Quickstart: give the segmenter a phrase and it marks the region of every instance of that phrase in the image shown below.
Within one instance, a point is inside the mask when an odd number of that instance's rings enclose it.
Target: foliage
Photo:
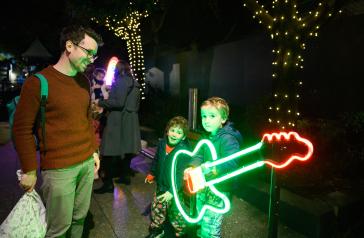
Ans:
[[[364,179],[362,173],[364,166],[364,145],[363,141],[364,135],[364,112],[361,111],[353,113],[344,113],[335,119],[306,119],[299,122],[298,126],[300,131],[304,131],[313,143],[315,148],[313,159],[309,163],[302,165],[293,167],[280,175],[282,186],[286,187],[298,193],[302,193],[309,195],[320,194],[339,190],[358,189],[362,189],[361,185]]]

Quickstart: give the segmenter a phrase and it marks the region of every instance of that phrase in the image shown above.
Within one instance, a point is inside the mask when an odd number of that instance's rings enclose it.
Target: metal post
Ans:
[[[196,88],[189,88],[189,99],[188,118],[188,122],[190,130],[192,131],[196,130],[197,126],[197,114],[198,94],[198,89]],[[193,216],[197,213],[196,202],[196,195],[191,195],[189,200],[189,204],[190,208],[189,213],[192,217]],[[191,225],[188,229],[187,233],[189,237],[194,237],[197,232],[197,226],[195,225]]]
[[[280,192],[280,188],[277,182],[277,177],[275,169],[272,166],[271,170],[271,174],[270,193],[269,209],[268,222],[268,238],[277,238],[278,229],[279,215]]]
[[[189,127],[192,131],[196,130],[197,124],[197,112],[198,94],[198,89],[196,88],[190,88],[189,91],[189,104],[188,119]]]

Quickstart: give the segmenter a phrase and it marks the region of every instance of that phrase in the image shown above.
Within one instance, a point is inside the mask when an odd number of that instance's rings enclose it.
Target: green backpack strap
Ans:
[[[36,73],[35,75],[40,81],[40,94],[41,98],[40,107],[40,119],[42,131],[42,135],[44,148],[45,153],[47,149],[46,143],[46,139],[45,134],[46,136],[45,127],[45,123],[46,119],[45,116],[46,108],[46,104],[48,96],[48,82],[46,78],[41,74],[40,73]]]

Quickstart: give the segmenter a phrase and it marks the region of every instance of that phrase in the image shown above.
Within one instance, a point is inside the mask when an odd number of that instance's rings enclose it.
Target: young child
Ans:
[[[227,121],[229,114],[229,107],[227,103],[224,99],[217,97],[211,97],[202,103],[201,108],[202,127],[208,132],[208,139],[212,142],[216,149],[218,159],[223,158],[239,151],[242,140],[241,134],[233,127],[232,123]],[[204,238],[214,238],[221,237],[221,227],[223,218],[222,214],[215,213],[208,209],[200,222],[201,228],[198,232],[198,236]],[[196,194],[197,209],[199,212],[204,204],[209,204],[216,207],[220,207],[224,204],[220,198],[213,194],[209,188],[206,188]],[[233,171],[237,168],[236,162],[230,161],[212,169],[204,176],[211,177],[217,177]],[[211,160],[210,155],[207,149],[203,149],[199,155],[195,156],[192,164],[198,165]],[[214,186],[220,191],[224,193],[227,197],[231,197],[230,192],[232,188],[232,182],[226,181]]]
[[[92,96],[92,100],[101,99],[107,99],[108,95],[107,93],[105,96],[105,89],[104,89],[106,85],[105,86],[104,78],[106,73],[104,69],[100,68],[96,68],[93,74],[92,86],[92,90],[93,92],[91,98]]]
[[[156,189],[151,208],[151,223],[149,228],[150,233],[146,238],[161,237],[165,236],[164,235],[163,225],[168,216],[170,222],[174,228],[176,237],[182,237],[185,233],[186,224],[173,201],[173,194],[170,175],[173,157],[177,150],[184,149],[190,150],[186,137],[188,132],[188,125],[187,121],[184,117],[178,116],[172,118],[168,123],[165,130],[166,137],[159,142],[156,154],[152,164],[151,170],[144,181],[150,183],[156,181]],[[182,190],[183,176],[183,172],[191,160],[185,156],[179,156],[176,171],[176,182],[177,188],[180,192]]]

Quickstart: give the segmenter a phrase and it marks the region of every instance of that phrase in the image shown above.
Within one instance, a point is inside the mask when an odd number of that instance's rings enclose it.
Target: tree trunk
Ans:
[[[274,128],[287,129],[294,127],[298,118],[299,114],[300,86],[302,85],[302,80],[299,79],[299,71],[302,66],[301,62],[303,61],[302,56],[302,50],[298,41],[278,41],[274,51],[274,59],[273,63],[274,69],[272,77],[273,77],[272,92],[273,92],[272,99],[272,103],[269,107],[270,115],[269,119]]]

